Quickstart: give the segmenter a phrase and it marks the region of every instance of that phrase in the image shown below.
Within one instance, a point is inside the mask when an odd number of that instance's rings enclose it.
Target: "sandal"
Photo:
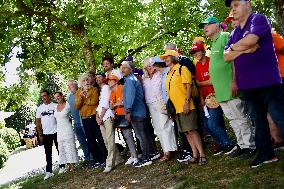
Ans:
[[[204,157],[200,157],[198,163],[198,165],[203,165],[207,164],[207,159]]]
[[[164,155],[160,160],[160,162],[166,162],[170,160],[170,154],[164,154]]]
[[[199,162],[198,160],[200,159],[197,157],[193,157],[187,161],[190,162],[188,163],[195,164]]]

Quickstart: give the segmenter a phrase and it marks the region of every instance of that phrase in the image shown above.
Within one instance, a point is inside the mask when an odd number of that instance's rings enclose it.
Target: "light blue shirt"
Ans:
[[[69,103],[72,117],[73,117],[74,123],[74,125],[77,125],[82,124],[81,118],[79,110],[75,108],[75,94],[73,93],[69,93],[67,97],[67,102]]]
[[[144,101],[144,94],[142,85],[140,81],[132,74],[131,74],[126,77],[125,76],[125,81],[123,89],[123,97],[124,109],[126,113],[128,108],[129,110],[131,107],[131,116],[135,117],[146,118],[146,107]]]
[[[166,82],[166,77],[170,69],[170,67],[166,67],[168,68],[165,68],[164,72],[162,74],[162,95],[165,102],[166,104],[169,98],[167,93],[165,84]]]

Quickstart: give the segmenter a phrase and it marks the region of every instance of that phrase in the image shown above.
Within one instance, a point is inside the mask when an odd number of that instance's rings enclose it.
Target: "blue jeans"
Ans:
[[[84,160],[85,160],[89,161],[90,159],[90,154],[88,148],[87,140],[83,127],[84,126],[80,123],[75,123],[74,126],[74,131],[76,135],[82,149],[84,154]]]
[[[134,130],[135,134],[139,140],[142,151],[142,154],[147,157],[155,152],[152,138],[151,138],[149,130],[148,130],[146,125],[146,121],[144,118],[136,117],[132,117],[132,126]]]
[[[274,121],[279,127],[281,131],[282,139],[284,136],[284,106],[283,89],[280,83],[276,85],[273,85],[265,87],[246,90],[242,90],[244,99],[246,103],[247,109],[250,116],[255,127],[255,139],[256,149],[260,156],[270,158],[275,155],[274,151],[272,147],[272,142],[268,123],[267,118],[267,112],[269,112],[271,116]]]
[[[223,147],[230,145],[232,145],[232,142],[228,136],[225,129],[225,124],[223,114],[223,112],[220,106],[218,108],[214,109],[208,108],[208,110],[210,117],[208,118],[203,115],[204,117],[204,126],[210,133],[215,140]]]

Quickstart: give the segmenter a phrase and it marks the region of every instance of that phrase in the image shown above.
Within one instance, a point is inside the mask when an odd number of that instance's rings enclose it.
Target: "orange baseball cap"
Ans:
[[[164,60],[169,56],[179,57],[178,56],[178,52],[174,50],[166,50],[165,54],[160,56],[161,61],[162,60]]]
[[[115,80],[118,81],[120,79],[116,76],[114,75],[110,75],[107,77],[107,81],[111,80]]]

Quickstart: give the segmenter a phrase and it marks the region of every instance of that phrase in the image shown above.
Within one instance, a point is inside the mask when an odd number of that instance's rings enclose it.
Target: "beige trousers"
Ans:
[[[251,148],[253,149],[255,148],[255,144],[253,136],[252,125],[251,127],[251,122],[247,114],[245,113],[244,108],[244,102],[241,100],[237,98],[238,99],[233,99],[225,102],[221,102],[220,104],[222,109],[230,124],[234,131],[235,135],[237,139],[237,142],[241,149],[247,148]]]
[[[104,124],[100,126],[100,128],[104,141],[105,145],[107,149],[108,153],[106,161],[106,167],[110,167],[113,168],[113,167],[121,162],[122,162],[122,158],[115,144],[115,131],[113,127],[113,122],[111,117],[102,123]]]

